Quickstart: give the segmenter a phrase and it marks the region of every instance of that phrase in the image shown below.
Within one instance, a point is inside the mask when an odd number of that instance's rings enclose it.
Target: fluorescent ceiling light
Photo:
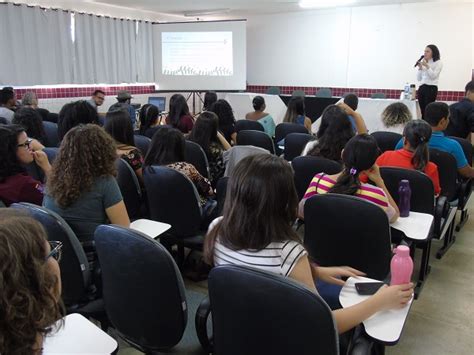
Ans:
[[[299,2],[299,6],[303,8],[313,8],[332,7],[343,6],[352,4],[356,2],[355,0],[302,0]]]
[[[230,12],[230,8],[222,8],[220,9],[206,10],[188,11],[183,14],[185,15],[183,16],[188,17],[205,16],[222,14]]]

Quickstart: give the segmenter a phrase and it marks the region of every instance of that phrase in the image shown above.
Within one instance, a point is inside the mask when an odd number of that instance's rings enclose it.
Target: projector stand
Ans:
[[[203,104],[204,102],[200,92],[196,91],[192,91],[194,92],[190,92],[187,98],[186,99],[188,102],[192,95],[192,111],[193,117],[196,113],[196,95]]]

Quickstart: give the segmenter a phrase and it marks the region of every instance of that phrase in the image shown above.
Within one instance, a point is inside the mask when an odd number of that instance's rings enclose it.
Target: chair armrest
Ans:
[[[458,193],[458,207],[463,210],[467,202],[472,191],[472,179],[462,179],[460,183]]]
[[[207,353],[213,353],[213,341],[212,337],[210,338],[207,332],[207,321],[211,312],[211,307],[209,297],[208,295],[206,298],[202,300],[196,312],[195,321],[195,325],[198,338],[201,345]]]
[[[437,198],[435,206],[434,223],[434,234],[439,237],[441,232],[442,228],[441,222],[443,217],[446,217],[449,211],[449,203],[446,196],[441,195]]]

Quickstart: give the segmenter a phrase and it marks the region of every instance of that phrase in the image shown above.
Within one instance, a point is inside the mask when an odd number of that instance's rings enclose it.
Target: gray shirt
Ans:
[[[0,107],[0,117],[1,117],[5,118],[10,124],[13,118],[14,114],[14,112],[13,111],[5,107]]]

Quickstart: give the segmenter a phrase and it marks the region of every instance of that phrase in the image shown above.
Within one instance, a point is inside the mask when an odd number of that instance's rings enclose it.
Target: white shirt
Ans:
[[[424,84],[429,85],[433,85],[438,86],[439,76],[441,71],[443,67],[443,63],[439,60],[435,62],[431,59],[428,62],[428,68],[423,66],[421,70],[419,68],[417,71],[417,79],[420,83],[420,86]]]

